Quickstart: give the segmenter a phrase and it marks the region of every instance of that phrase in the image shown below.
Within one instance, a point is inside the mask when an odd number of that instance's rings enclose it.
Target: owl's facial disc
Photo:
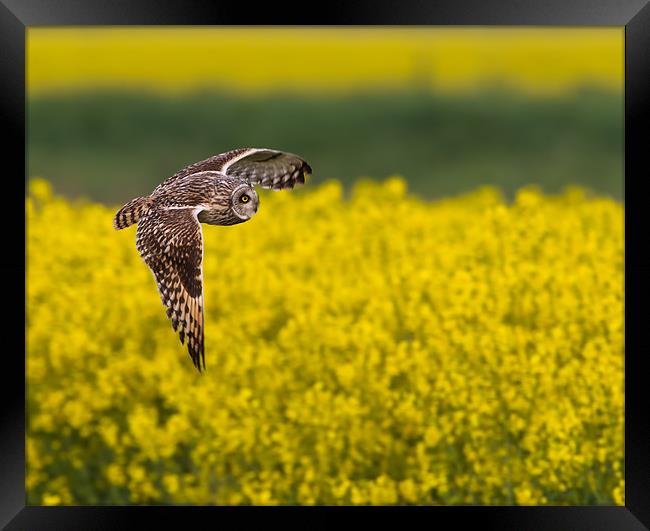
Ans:
[[[245,184],[236,188],[231,195],[231,203],[232,209],[236,216],[243,220],[248,220],[255,214],[258,208],[259,199],[254,187]]]

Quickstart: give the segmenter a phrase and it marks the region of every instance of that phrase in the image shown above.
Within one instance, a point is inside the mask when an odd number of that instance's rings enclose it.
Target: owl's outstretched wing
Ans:
[[[305,183],[305,174],[311,174],[311,167],[299,156],[289,153],[268,149],[251,148],[244,153],[237,155],[225,163],[221,171],[227,175],[248,180],[252,184],[258,184],[264,188],[268,188],[276,190],[285,189],[292,189],[296,183]]]
[[[167,185],[178,178],[202,171],[218,171],[229,176],[246,179],[252,184],[256,184],[266,188],[277,190],[293,188],[296,183],[305,183],[305,174],[311,174],[312,170],[308,163],[299,156],[290,153],[264,148],[242,148],[223,153],[193,164],[181,170],[167,180],[160,186]]]
[[[153,272],[163,304],[167,309],[167,316],[171,319],[174,330],[179,332],[181,343],[187,338],[187,346],[189,354],[196,368],[201,372],[201,363],[205,369],[204,348],[204,323],[202,273],[203,245],[202,231],[197,217],[198,208],[176,208],[170,209],[156,208],[150,210],[139,221],[136,236],[136,247],[145,262]]]

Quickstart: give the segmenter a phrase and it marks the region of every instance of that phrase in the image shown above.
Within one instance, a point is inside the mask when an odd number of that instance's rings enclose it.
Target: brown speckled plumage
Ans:
[[[115,215],[112,223],[117,230],[137,223],[136,248],[154,275],[163,304],[182,343],[186,340],[189,354],[198,371],[205,367],[204,342],[203,280],[202,275],[203,241],[200,223],[216,225],[231,225],[245,222],[256,213],[259,201],[253,185],[276,190],[293,188],[296,183],[305,183],[305,174],[311,174],[311,168],[304,160],[295,155],[270,149],[244,148],[223,153],[185,167],[155,188],[151,195],[134,199],[122,207]]]

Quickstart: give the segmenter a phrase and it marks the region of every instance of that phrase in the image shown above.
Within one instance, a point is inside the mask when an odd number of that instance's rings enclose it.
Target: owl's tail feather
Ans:
[[[115,229],[120,230],[137,223],[141,217],[149,207],[151,201],[149,196],[145,197],[139,197],[132,200],[123,206],[116,214],[113,220],[113,225]]]

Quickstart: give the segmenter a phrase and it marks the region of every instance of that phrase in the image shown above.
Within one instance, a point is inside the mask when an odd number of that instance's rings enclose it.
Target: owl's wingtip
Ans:
[[[202,375],[206,368],[204,350],[203,344],[198,350],[194,349],[190,349],[188,344],[188,350],[194,366]]]
[[[202,360],[198,358],[195,360],[193,360],[195,368],[197,369],[200,374],[204,373],[206,368],[204,359]]]

